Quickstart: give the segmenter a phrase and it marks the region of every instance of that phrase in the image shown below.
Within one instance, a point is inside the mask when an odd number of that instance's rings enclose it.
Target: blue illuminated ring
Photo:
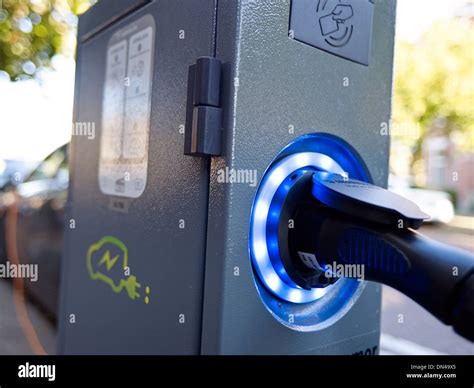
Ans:
[[[254,200],[250,219],[249,252],[256,275],[256,286],[266,306],[283,324],[289,325],[279,316],[287,307],[282,310],[283,305],[278,304],[277,311],[269,294],[267,297],[261,286],[272,294],[277,296],[281,302],[289,302],[294,305],[313,302],[310,309],[298,316],[302,321],[293,325],[301,330],[310,330],[329,324],[331,320],[347,311],[363,289],[364,283],[348,279],[343,279],[325,288],[306,290],[294,283],[286,272],[281,260],[278,239],[277,223],[281,213],[282,202],[292,185],[293,175],[302,173],[306,170],[318,170],[336,173],[370,183],[372,180],[364,163],[353,148],[343,140],[333,135],[325,133],[313,133],[297,138],[280,152],[265,172]]]
[[[254,266],[261,280],[269,290],[282,299],[295,303],[307,303],[317,300],[326,294],[331,286],[324,288],[316,288],[309,290],[303,289],[291,281],[281,265],[277,271],[272,263],[268,249],[267,240],[267,225],[270,207],[275,195],[283,182],[297,171],[307,167],[312,167],[316,169],[341,174],[345,174],[344,170],[335,160],[324,154],[315,152],[300,152],[287,156],[271,167],[262,181],[254,203],[251,219],[250,250]]]

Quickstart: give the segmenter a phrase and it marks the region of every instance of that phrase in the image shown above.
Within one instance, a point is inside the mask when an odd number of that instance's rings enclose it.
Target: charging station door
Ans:
[[[189,1],[185,0],[102,0],[80,19],[74,115],[75,125],[89,130],[73,134],[71,148],[71,178],[65,236],[65,251],[62,264],[59,352],[69,354],[158,354],[198,354],[200,350],[204,265],[209,176],[209,166],[206,158],[192,158],[183,154],[188,68],[200,56],[213,56],[214,50],[216,0]]]

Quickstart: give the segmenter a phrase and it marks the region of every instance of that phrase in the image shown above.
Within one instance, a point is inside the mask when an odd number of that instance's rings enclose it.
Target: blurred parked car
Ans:
[[[69,178],[67,144],[56,150],[41,162],[38,166],[23,182],[15,187],[14,191],[1,194],[0,203],[11,204],[13,194],[16,193],[18,214],[17,227],[17,247],[19,260],[23,264],[38,264],[38,280],[35,282],[25,281],[26,293],[53,317],[56,316],[58,303],[59,269],[63,242],[64,210],[67,198],[67,191]],[[6,218],[2,217],[0,221],[4,228],[10,227],[5,222]],[[8,257],[8,253],[4,259]]]
[[[417,204],[421,210],[431,217],[427,222],[434,222],[449,223],[454,217],[454,207],[449,194],[445,192],[441,191],[414,188],[410,187],[407,181],[393,175],[390,175],[389,182],[389,189],[394,192]]]

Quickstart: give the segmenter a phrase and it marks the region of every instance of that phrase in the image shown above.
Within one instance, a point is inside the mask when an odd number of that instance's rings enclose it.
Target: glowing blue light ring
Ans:
[[[291,189],[297,180],[292,177],[297,174],[302,174],[306,172],[311,172],[320,171],[312,167],[304,167],[294,172],[284,180],[275,193],[272,202],[271,202],[269,214],[267,220],[267,248],[272,265],[284,283],[294,288],[299,288],[286,271],[280,253],[280,248],[278,238],[278,231],[281,215],[286,198]]]
[[[324,154],[313,152],[301,152],[287,156],[270,168],[261,183],[259,190],[255,199],[254,206],[251,217],[250,248],[252,260],[255,268],[262,281],[269,290],[279,297],[290,302],[297,303],[306,303],[314,301],[324,296],[328,291],[331,286],[319,289],[306,290],[296,285],[293,286],[284,282],[278,274],[273,266],[268,252],[267,241],[267,224],[269,209],[276,192],[284,181],[298,170],[307,167],[311,167],[343,175],[345,172],[335,160]]]

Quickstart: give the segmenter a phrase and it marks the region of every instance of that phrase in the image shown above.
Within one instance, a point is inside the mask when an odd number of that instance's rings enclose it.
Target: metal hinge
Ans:
[[[221,155],[222,132],[222,109],[220,106],[221,62],[217,59],[213,57],[201,57],[197,59],[196,64],[190,66],[188,74],[188,88],[184,153],[193,156],[217,156]]]

